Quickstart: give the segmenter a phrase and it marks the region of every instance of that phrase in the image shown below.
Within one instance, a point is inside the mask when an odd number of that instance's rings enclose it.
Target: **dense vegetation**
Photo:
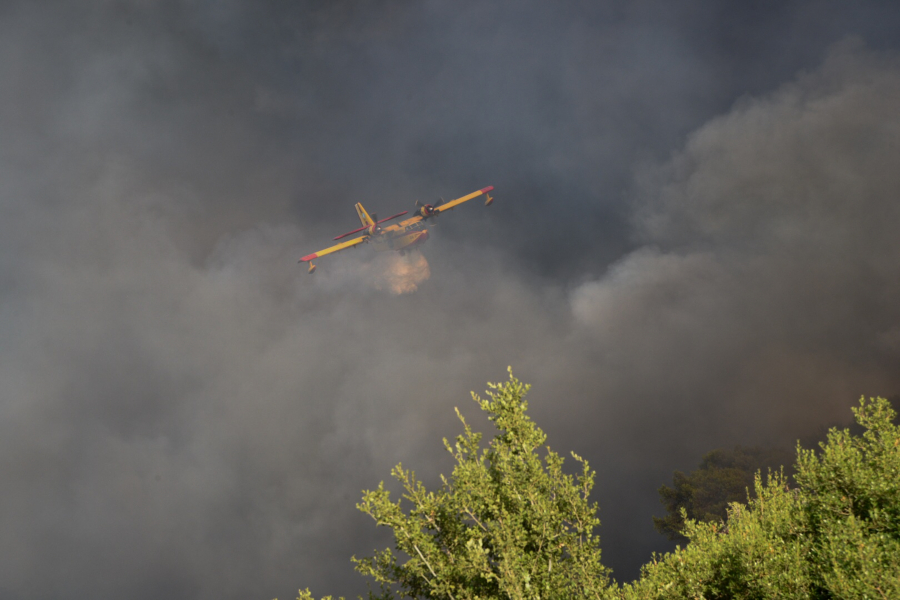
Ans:
[[[528,387],[512,376],[505,384],[490,384],[489,400],[472,395],[499,430],[485,449],[463,419],[464,433],[445,445],[457,461],[453,473],[436,492],[427,491],[412,472],[397,466],[392,473],[406,491],[395,503],[383,486],[365,493],[359,508],[394,531],[397,554],[389,549],[368,558],[354,559],[357,571],[375,579],[380,589],[372,598],[525,599],[600,598],[614,600],[663,599],[829,599],[833,598],[900,599],[900,436],[891,405],[884,399],[861,400],[854,412],[863,434],[833,428],[818,450],[798,449],[793,483],[780,471],[755,477],[753,497],[746,503],[730,503],[726,520],[701,521],[685,518],[682,532],[689,543],[646,564],[638,581],[620,587],[612,583],[601,561],[595,504],[588,502],[594,475],[584,460],[573,454],[582,471],[574,477],[563,472],[563,458],[543,446],[546,435],[526,416]],[[312,600],[309,590],[301,591],[299,600]]]
[[[786,448],[768,447],[770,448],[736,446],[732,449],[717,449],[705,455],[697,469],[686,474],[680,471],[674,473],[672,486],[663,485],[658,491],[660,499],[666,510],[665,517],[653,517],[654,527],[670,539],[683,543],[687,541],[683,534],[685,519],[722,523],[726,521],[729,506],[736,502],[747,502],[749,490],[753,495],[756,472],[766,473],[770,470],[779,470],[782,466],[791,464],[793,453]],[[789,476],[793,474],[793,468],[787,465],[785,473]]]

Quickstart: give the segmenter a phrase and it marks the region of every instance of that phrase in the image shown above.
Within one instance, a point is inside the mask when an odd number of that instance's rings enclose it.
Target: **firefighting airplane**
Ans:
[[[416,209],[413,216],[392,225],[381,227],[381,223],[406,215],[408,210],[378,221],[377,214],[370,215],[363,207],[361,203],[356,203],[355,207],[362,226],[332,239],[337,240],[357,233],[364,232],[361,236],[303,257],[297,262],[309,262],[309,273],[313,273],[317,268],[312,261],[317,258],[365,243],[371,242],[376,250],[393,250],[403,252],[424,243],[428,237],[426,221],[471,199],[486,193],[485,206],[490,206],[494,200],[488,192],[494,190],[492,185],[449,202],[441,200],[434,205],[416,203]]]

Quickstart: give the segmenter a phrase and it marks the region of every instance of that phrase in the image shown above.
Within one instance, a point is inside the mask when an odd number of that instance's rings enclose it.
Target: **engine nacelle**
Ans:
[[[417,199],[416,203],[417,209],[415,214],[423,218],[423,219],[427,219],[436,215],[435,209],[443,203],[442,200],[435,205],[427,204],[421,204]]]

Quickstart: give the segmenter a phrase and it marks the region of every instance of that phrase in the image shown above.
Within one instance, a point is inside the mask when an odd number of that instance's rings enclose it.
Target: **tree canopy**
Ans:
[[[526,414],[528,385],[521,382],[510,373],[508,382],[488,385],[487,399],[471,394],[499,431],[486,447],[481,447],[482,434],[473,432],[457,409],[464,431],[452,444],[444,438],[444,445],[456,460],[452,474],[437,491],[428,491],[411,470],[398,465],[391,473],[404,489],[403,497],[394,502],[382,483],[374,490],[365,492],[358,509],[372,516],[378,525],[392,528],[397,552],[387,549],[368,558],[353,559],[357,571],[374,579],[381,588],[372,598],[446,598],[452,600],[500,598],[521,599],[602,598],[608,585],[608,569],[602,565],[599,539],[593,531],[599,524],[596,505],[588,500],[595,478],[587,462],[573,453],[581,472],[572,476],[563,471],[564,458],[544,446],[546,435]],[[312,599],[308,592],[301,592],[300,599]]]
[[[664,485],[659,488],[660,501],[666,507],[666,516],[653,518],[655,528],[669,538],[683,543],[688,540],[683,535],[685,518],[723,523],[727,518],[727,511],[730,503],[747,501],[749,492],[751,498],[755,491],[754,482],[755,474],[760,471],[777,470],[783,465],[789,465],[793,455],[788,449],[736,446],[732,449],[717,449],[705,455],[697,469],[687,474],[680,471],[674,473],[672,487]],[[793,467],[787,466],[787,476],[792,475]]]
[[[726,524],[686,520],[685,533],[691,544],[664,556],[657,556],[643,568],[641,579],[620,590],[623,600],[708,598],[750,599],[765,598],[824,599],[834,598],[887,599],[900,598],[900,432],[893,422],[896,415],[886,399],[862,400],[853,413],[865,432],[858,437],[846,429],[832,429],[818,451],[797,447],[796,487],[790,487],[782,472],[772,473],[765,482],[759,473],[755,481],[756,497],[746,504],[732,503]]]
[[[398,465],[391,473],[404,490],[395,502],[383,484],[365,493],[358,508],[394,531],[394,547],[354,561],[357,571],[374,579],[380,589],[369,598],[476,599],[537,599],[588,598],[609,600],[716,599],[900,599],[900,430],[894,422],[896,414],[884,398],[864,400],[853,411],[862,434],[834,427],[816,451],[797,447],[795,483],[790,485],[783,469],[755,475],[753,496],[746,502],[729,503],[726,521],[692,520],[682,507],[683,531],[690,544],[663,555],[654,555],[637,580],[623,586],[611,585],[609,570],[601,564],[596,504],[588,501],[595,477],[585,460],[573,454],[581,470],[572,476],[563,471],[563,458],[544,446],[546,436],[527,415],[526,386],[510,374],[508,382],[489,385],[488,399],[472,396],[498,430],[486,448],[460,415],[464,432],[446,446],[456,462],[452,473],[437,490],[429,492],[413,472]],[[303,590],[297,600],[313,600],[310,591]]]

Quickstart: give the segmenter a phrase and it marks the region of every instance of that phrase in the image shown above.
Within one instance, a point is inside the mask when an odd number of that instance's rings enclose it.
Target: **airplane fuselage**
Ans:
[[[370,240],[374,249],[378,251],[401,251],[411,249],[425,242],[428,238],[428,229],[418,229],[410,231],[408,230],[401,232],[393,232],[386,235],[371,236]]]

